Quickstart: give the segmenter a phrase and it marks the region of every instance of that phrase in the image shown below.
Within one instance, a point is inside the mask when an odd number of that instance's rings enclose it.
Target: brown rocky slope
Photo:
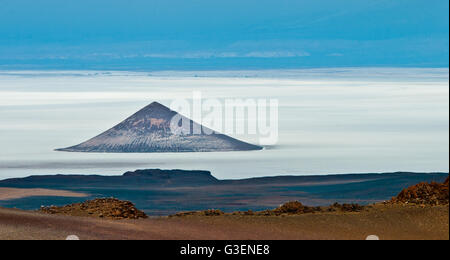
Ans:
[[[392,198],[389,203],[394,204],[398,203],[403,204],[431,205],[449,205],[449,178],[447,178],[443,184],[434,182],[430,183],[423,182],[405,189],[396,197]]]
[[[78,203],[64,206],[60,207],[53,206],[47,207],[42,207],[39,212],[50,214],[62,215],[75,216],[80,216],[102,218],[118,220],[123,219],[136,219],[147,218],[146,214],[135,207],[133,203],[112,198],[108,198],[104,199],[98,199],[87,201],[83,203]]]

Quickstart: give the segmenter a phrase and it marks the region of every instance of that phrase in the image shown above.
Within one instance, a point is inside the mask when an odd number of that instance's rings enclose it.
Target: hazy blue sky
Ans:
[[[83,69],[87,68],[108,69],[236,69],[353,66],[393,66],[448,67],[449,43],[449,0],[236,0],[217,1],[213,0],[130,0],[126,1],[108,0],[0,0],[0,68],[68,68]]]

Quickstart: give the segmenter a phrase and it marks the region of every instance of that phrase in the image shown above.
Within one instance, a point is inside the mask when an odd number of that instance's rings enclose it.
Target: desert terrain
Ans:
[[[449,240],[449,206],[429,206],[425,207],[397,205],[377,205],[363,211],[355,213],[316,213],[288,216],[236,216],[232,215],[218,216],[160,217],[135,220],[109,220],[93,218],[52,215],[35,212],[0,208],[0,239],[27,239],[63,240],[70,235],[76,235],[82,240],[112,239],[117,240],[129,239],[138,240],[142,239],[157,240],[212,240],[216,239],[231,240],[336,240],[363,240],[370,235],[377,235],[382,240]]]
[[[275,208],[258,211],[253,210],[228,212],[216,209],[197,211],[186,211],[167,216],[149,216],[135,206],[132,202],[111,198],[101,198],[60,206],[42,206],[37,210],[25,210],[0,208],[0,240],[62,240],[74,235],[83,240],[235,240],[363,240],[372,234],[383,240],[449,240],[449,180],[448,176],[444,182],[422,182],[405,188],[389,200],[366,205],[334,203],[328,206],[307,206],[298,201],[290,201]],[[125,176],[135,176],[137,173],[129,173]],[[16,193],[24,192],[17,188]]]

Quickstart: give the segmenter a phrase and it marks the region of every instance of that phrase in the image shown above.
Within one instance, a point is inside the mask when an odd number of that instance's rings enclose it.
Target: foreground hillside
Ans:
[[[382,240],[393,239],[436,239],[449,240],[449,206],[438,206],[428,207],[397,205],[377,205],[373,207],[358,213],[343,213],[335,212],[286,216],[216,216],[164,217],[148,219],[115,221],[93,218],[47,215],[40,213],[0,208],[0,239],[52,239],[61,240],[70,235],[78,235],[82,240],[99,239],[151,239],[212,240],[216,239],[235,240],[247,240],[312,239],[316,240],[341,239],[363,240],[369,235],[378,235]]]
[[[374,234],[382,239],[420,239],[433,240],[438,239],[449,240],[449,181],[448,177],[444,183],[423,182],[405,189],[389,201],[366,206],[355,204],[336,204],[326,207],[308,207],[297,201],[286,203],[275,209],[258,212],[249,211],[243,212],[225,213],[219,210],[212,210],[180,213],[172,216],[148,219],[146,215],[135,207],[133,203],[114,199],[99,199],[58,207],[42,207],[39,212],[33,212],[0,208],[0,239],[63,239],[71,235],[75,235],[82,239],[143,239],[212,240],[216,239],[227,240],[324,239],[351,239],[360,240]]]

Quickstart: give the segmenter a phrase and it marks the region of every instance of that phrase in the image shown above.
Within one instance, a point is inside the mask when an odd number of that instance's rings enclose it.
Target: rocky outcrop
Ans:
[[[278,208],[272,211],[273,213],[278,214],[301,214],[305,212],[305,209],[309,208],[307,207],[306,207],[301,203],[297,201],[292,201],[294,202],[289,202],[282,205]]]
[[[119,220],[122,219],[136,219],[147,218],[146,214],[135,207],[133,203],[112,198],[108,198],[104,199],[98,199],[87,201],[83,203],[78,203],[64,206],[60,207],[53,206],[47,207],[41,207],[40,212],[48,214],[64,215],[73,216],[80,216],[100,218]]]
[[[208,217],[215,216],[222,216],[226,214],[224,212],[220,210],[210,209],[211,210],[199,211],[181,212],[171,216],[172,217],[179,217],[198,216],[210,216]]]
[[[288,202],[275,209],[255,212],[251,210],[246,211],[242,212],[224,213],[223,211],[219,210],[194,211],[190,212],[183,212],[170,216],[173,217],[201,216],[211,216],[209,217],[220,216],[234,215],[243,216],[272,216],[295,215],[300,215],[310,213],[335,212],[347,213],[352,212],[359,212],[363,211],[367,207],[356,204],[343,204],[335,203],[332,205],[325,207],[311,207],[303,205],[301,202],[295,201],[291,201],[293,202]]]
[[[312,207],[306,206],[301,203],[297,201],[292,201],[294,202],[289,202],[282,205],[278,208],[274,210],[264,212],[270,215],[294,215],[310,213],[327,212],[358,212],[363,211],[365,207],[358,204],[343,204],[335,203],[327,207]]]
[[[394,204],[406,204],[429,205],[449,205],[449,178],[447,178],[443,184],[434,182],[430,183],[423,182],[403,190],[396,197],[392,198],[389,203]]]

